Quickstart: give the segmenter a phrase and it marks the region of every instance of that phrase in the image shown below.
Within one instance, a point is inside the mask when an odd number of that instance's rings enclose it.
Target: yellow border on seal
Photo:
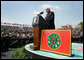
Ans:
[[[42,50],[50,52],[56,53],[64,55],[71,56],[72,52],[71,51],[71,30],[69,30],[70,32],[70,54],[61,53],[57,52],[49,51],[50,50],[41,49],[42,39],[42,31],[50,31],[48,30],[42,30],[41,33],[41,39],[40,46],[40,50]],[[68,31],[66,30],[58,30],[61,31]],[[50,32],[52,30],[53,31],[51,28]]]

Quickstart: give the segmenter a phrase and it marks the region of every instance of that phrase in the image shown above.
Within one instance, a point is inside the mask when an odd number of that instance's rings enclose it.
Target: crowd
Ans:
[[[7,37],[5,36],[13,38],[15,37],[16,38],[29,38],[33,37],[33,28],[31,27],[25,27],[13,26],[1,26],[1,37]]]
[[[65,26],[60,26],[62,27],[57,30],[71,30],[71,38],[72,42],[83,42],[83,31],[82,33],[81,28],[77,27],[73,28],[71,27],[69,28]]]
[[[13,47],[22,46],[28,43],[34,42],[33,41],[33,28],[31,27],[27,27],[13,26],[1,25],[1,50],[4,51],[2,50],[6,50],[10,47]]]
[[[61,26],[60,30],[61,29],[70,29],[71,30],[71,34],[72,38],[79,38],[83,36],[83,31],[82,33],[81,28],[76,28],[78,27],[74,28],[71,27],[69,28],[65,26]]]
[[[9,47],[9,46],[16,41],[18,41],[15,45],[13,44],[15,46],[16,44],[16,46],[28,44],[25,42],[31,42],[29,43],[33,42],[33,27],[25,27],[17,26],[13,26],[1,25],[1,46],[2,44],[1,49],[4,49]],[[76,41],[79,42],[77,41],[83,42],[83,32],[81,32],[81,29],[77,28],[68,28],[71,29],[71,33],[72,41]],[[63,26],[59,29],[69,29]]]

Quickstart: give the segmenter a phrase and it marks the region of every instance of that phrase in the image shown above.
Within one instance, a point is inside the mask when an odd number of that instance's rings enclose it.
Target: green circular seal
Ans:
[[[47,39],[48,46],[53,49],[57,49],[60,45],[61,43],[61,39],[59,35],[55,33],[53,33],[49,35]]]

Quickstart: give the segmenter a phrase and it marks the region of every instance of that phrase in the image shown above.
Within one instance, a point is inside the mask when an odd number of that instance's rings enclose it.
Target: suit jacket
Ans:
[[[48,25],[48,29],[55,29],[54,20],[54,12],[52,12],[50,11],[46,16],[45,18]]]

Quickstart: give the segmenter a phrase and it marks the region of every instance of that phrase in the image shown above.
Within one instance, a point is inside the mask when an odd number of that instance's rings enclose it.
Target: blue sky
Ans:
[[[45,9],[46,7],[50,7],[51,9],[55,14],[55,23],[54,21],[55,25],[56,28],[63,26],[61,25],[65,25],[69,24],[73,25],[73,26],[81,21],[83,21],[83,2],[81,1],[1,1],[1,22],[16,23],[24,24],[28,24],[31,25],[32,23],[33,17],[37,15],[37,13],[41,12],[42,11],[45,13],[41,16],[45,17],[46,14]]]

